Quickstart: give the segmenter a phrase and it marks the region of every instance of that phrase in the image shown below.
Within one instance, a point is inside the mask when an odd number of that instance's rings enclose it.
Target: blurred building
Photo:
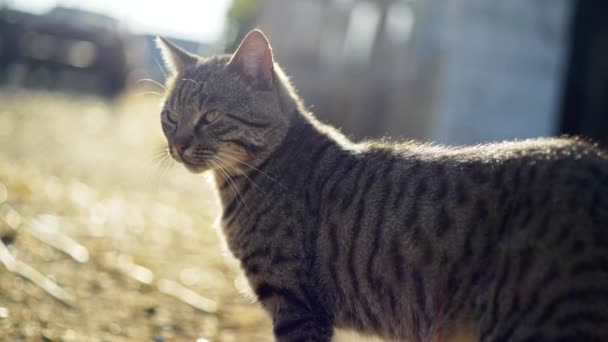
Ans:
[[[567,132],[589,134],[599,140],[608,135],[608,126],[592,132],[571,127],[583,117],[563,114],[565,99],[569,94],[572,67],[571,48],[574,38],[591,32],[576,30],[582,20],[574,20],[582,4],[596,3],[605,10],[606,5],[594,0],[515,0],[507,2],[476,0],[313,0],[303,1],[259,0],[259,7],[251,13],[255,20],[246,20],[247,25],[258,25],[269,36],[277,59],[286,70],[312,110],[322,118],[342,127],[345,132],[357,138],[388,135],[393,137],[412,138],[456,144],[551,135]],[[607,77],[593,83],[599,86],[591,92],[606,92]],[[596,127],[601,115],[594,113],[585,125]],[[588,39],[599,46],[607,46],[604,33],[601,44],[597,39]],[[595,22],[602,21],[602,11],[596,11]],[[604,50],[594,48],[592,53],[605,53],[598,56],[608,57]],[[597,111],[607,114],[608,107],[605,103]],[[594,11],[587,9],[586,18]],[[571,124],[563,124],[568,116]],[[574,105],[570,110],[581,109]]]
[[[432,33],[426,31],[430,28],[416,24],[416,15],[424,15],[413,1],[314,1],[286,2],[278,0],[260,1],[258,24],[270,37],[277,59],[283,66],[308,104],[322,118],[343,127],[344,131],[358,138],[385,134],[421,138],[427,137],[430,129],[430,122],[423,113],[429,113],[431,102],[426,95],[431,93],[437,70],[437,63]]]

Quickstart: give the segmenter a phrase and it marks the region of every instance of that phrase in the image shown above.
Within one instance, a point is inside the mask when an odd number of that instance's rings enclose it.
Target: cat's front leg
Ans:
[[[273,330],[276,342],[329,342],[333,334],[333,318],[321,308],[317,304],[301,291],[285,287],[278,287],[270,285],[266,283],[262,283],[254,289],[262,305],[271,316],[273,321]]]
[[[288,299],[278,296],[272,300],[275,300],[275,310],[273,316],[273,330],[276,342],[329,342],[333,334],[333,322],[327,315],[319,313],[295,303],[290,303]]]

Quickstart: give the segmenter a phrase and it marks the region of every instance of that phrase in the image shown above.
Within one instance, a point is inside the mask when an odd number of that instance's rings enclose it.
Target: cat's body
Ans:
[[[285,301],[301,302],[320,312],[311,311],[322,323],[369,332],[391,339],[426,341],[441,334],[446,337],[461,325],[472,325],[485,338],[508,341],[522,336],[509,329],[520,321],[529,326],[549,325],[554,330],[567,317],[583,313],[608,318],[608,276],[601,263],[608,247],[608,186],[607,161],[599,159],[586,144],[564,139],[543,139],[456,149],[414,145],[345,147],[317,131],[314,125],[300,118],[294,124],[282,145],[259,169],[271,179],[256,171],[234,179],[239,198],[227,182],[219,181],[224,209],[223,225],[231,249],[242,265],[256,292],[264,298],[285,291]],[[579,309],[565,298],[579,293],[585,306]],[[584,278],[584,286],[574,286]]]
[[[454,148],[418,144],[352,143],[305,112],[277,69],[263,71],[270,50],[260,32],[253,32],[230,61],[215,60],[180,69],[165,109],[186,108],[199,114],[177,116],[173,128],[162,119],[171,144],[185,136],[179,127],[198,126],[187,145],[177,141],[176,158],[195,171],[213,167],[224,209],[221,223],[230,249],[239,260],[258,298],[273,318],[275,336],[280,341],[329,341],[335,327],[349,329],[391,340],[426,341],[448,341],[461,333],[482,341],[608,341],[608,155],[590,144],[570,139],[543,139]],[[233,97],[212,106],[212,110],[227,113],[221,121],[214,114],[205,119],[203,130],[199,121],[209,111],[206,99],[221,95],[233,91]],[[189,91],[199,100],[183,101],[187,78],[205,84]],[[228,81],[223,73],[237,75]]]

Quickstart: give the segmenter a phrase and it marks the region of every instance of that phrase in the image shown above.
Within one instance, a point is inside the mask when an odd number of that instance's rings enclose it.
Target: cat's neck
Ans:
[[[281,172],[298,171],[289,166],[305,164],[315,158],[315,154],[318,154],[318,149],[322,146],[332,147],[337,150],[342,149],[347,150],[360,149],[359,145],[353,143],[342,134],[331,126],[324,124],[319,121],[311,114],[300,112],[298,109],[292,119],[287,133],[282,141],[269,156],[269,157],[260,164],[260,169],[267,169],[271,171],[278,168]]]
[[[310,115],[296,111],[293,116],[286,135],[267,157],[256,166],[247,167],[240,172],[229,177],[225,175],[214,172],[215,179],[223,202],[228,204],[235,195],[235,190],[241,191],[252,186],[258,189],[270,190],[266,187],[278,187],[282,189],[288,189],[296,180],[301,173],[300,171],[307,168],[314,159],[320,148],[327,148],[331,147],[337,150],[349,149],[356,145],[352,143],[341,134],[331,127],[321,123]]]

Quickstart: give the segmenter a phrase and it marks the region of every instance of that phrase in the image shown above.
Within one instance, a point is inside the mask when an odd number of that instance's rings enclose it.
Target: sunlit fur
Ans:
[[[163,105],[163,111],[173,111],[179,115],[176,124],[171,123],[165,116],[161,116],[162,127],[169,144],[171,155],[193,172],[201,172],[211,168],[220,168],[228,174],[248,169],[260,164],[276,147],[283,139],[296,108],[302,109],[299,100],[293,94],[293,89],[278,65],[274,65],[274,91],[257,91],[233,68],[229,67],[231,56],[218,56],[207,59],[189,54],[188,59],[179,63],[175,62],[167,63],[168,67],[173,68],[166,82],[167,95]],[[211,124],[196,126],[203,114],[214,109],[220,113],[220,117]],[[178,50],[178,55],[172,55],[176,49],[172,45],[168,51],[166,44],[159,41],[164,52],[165,60],[178,59],[187,52]],[[192,145],[181,158],[176,152],[173,144],[186,142]],[[247,125],[242,122],[249,122],[254,125]],[[175,69],[175,65],[180,65],[180,69]]]
[[[224,56],[201,59],[160,42],[169,65],[173,67],[163,111],[174,111],[176,124],[163,115],[163,128],[174,158],[194,172],[213,170],[223,207],[221,222],[229,249],[239,260],[258,299],[271,316],[277,341],[330,341],[336,327],[397,341],[608,341],[608,156],[605,151],[580,139],[548,138],[474,146],[452,147],[415,143],[368,142],[354,143],[304,110],[278,65],[268,59],[270,48],[261,32],[253,32],[245,38],[256,40],[241,46],[268,51],[243,51],[245,64],[232,68],[234,57]],[[210,109],[222,114],[214,121],[201,126],[198,121]],[[272,75],[272,87],[268,87],[268,75]],[[178,147],[188,146],[181,154]]]

